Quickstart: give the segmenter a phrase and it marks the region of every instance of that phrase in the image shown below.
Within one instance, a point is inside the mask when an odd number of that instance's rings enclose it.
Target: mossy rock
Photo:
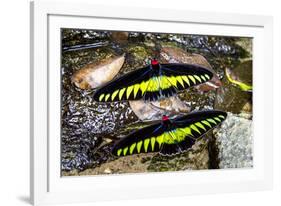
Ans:
[[[143,61],[150,56],[150,52],[148,52],[148,50],[145,46],[141,45],[131,45],[130,47],[129,45],[128,51],[127,49],[128,53],[129,53],[137,60],[141,60]]]

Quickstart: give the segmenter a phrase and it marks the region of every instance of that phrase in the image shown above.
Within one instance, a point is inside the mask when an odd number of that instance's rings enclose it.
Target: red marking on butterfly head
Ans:
[[[151,65],[155,66],[159,64],[159,63],[156,59],[152,59],[154,60],[151,60]]]
[[[169,117],[165,115],[162,116],[162,121],[166,121],[169,120]]]

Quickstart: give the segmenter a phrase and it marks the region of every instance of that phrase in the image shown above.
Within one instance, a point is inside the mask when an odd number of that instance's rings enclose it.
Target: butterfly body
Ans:
[[[95,100],[101,102],[108,102],[130,100],[137,100],[142,99],[150,101],[154,101],[175,95],[179,91],[184,90],[190,87],[209,81],[213,75],[210,71],[203,67],[198,65],[180,64],[159,64],[157,60],[152,60],[150,65],[145,67],[126,74],[114,80],[103,86],[95,92],[94,97]]]

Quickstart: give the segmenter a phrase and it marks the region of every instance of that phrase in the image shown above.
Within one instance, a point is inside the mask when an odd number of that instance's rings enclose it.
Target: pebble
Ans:
[[[105,175],[106,174],[111,174],[112,173],[111,169],[107,168],[104,170]]]

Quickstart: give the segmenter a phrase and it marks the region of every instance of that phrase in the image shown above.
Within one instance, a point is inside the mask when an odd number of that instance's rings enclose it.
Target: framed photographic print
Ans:
[[[186,195],[271,189],[272,185],[272,68],[272,18],[263,16],[191,12],[155,9],[145,8],[146,17],[142,16],[144,9],[136,8],[111,7],[92,4],[42,1],[31,2],[31,126],[31,199],[34,204],[58,203]]]

